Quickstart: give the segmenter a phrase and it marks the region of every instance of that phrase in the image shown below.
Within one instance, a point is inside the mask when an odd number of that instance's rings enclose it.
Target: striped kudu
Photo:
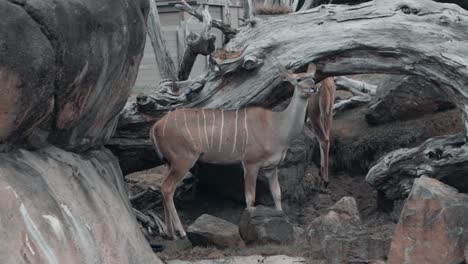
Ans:
[[[318,93],[310,97],[308,107],[308,125],[311,129],[314,135],[318,139],[320,146],[321,162],[320,175],[326,189],[329,183],[328,170],[328,165],[330,142],[330,134],[332,126],[333,116],[333,108],[335,99],[336,87],[335,81],[333,77],[328,77],[317,84]]]
[[[281,200],[281,193],[279,184],[277,167],[284,156],[290,140],[299,134],[303,129],[309,97],[317,92],[314,78],[316,67],[310,63],[306,73],[293,74],[280,67],[284,77],[295,86],[294,94],[287,108],[281,112],[275,112],[259,107],[248,107],[236,110],[200,109],[182,108],[168,113],[155,123],[150,132],[150,136],[158,155],[168,163],[169,168],[166,176],[161,185],[161,190],[164,200],[165,219],[169,237],[175,238],[174,226],[182,238],[186,235],[178,215],[173,201],[173,197],[177,184],[181,181],[197,160],[212,163],[224,164],[241,163],[244,169],[244,180],[245,196],[247,208],[254,207],[257,175],[260,168],[275,168],[268,175],[270,189],[277,209],[282,211]]]

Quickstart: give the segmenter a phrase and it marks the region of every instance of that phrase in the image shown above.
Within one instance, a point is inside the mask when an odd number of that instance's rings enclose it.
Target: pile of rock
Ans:
[[[365,228],[362,223],[355,199],[351,197],[344,197],[334,205],[328,209],[327,213],[320,216],[313,220],[307,230],[307,239],[312,248],[318,247],[324,256],[330,264],[338,264],[351,262],[362,263],[369,263],[370,261],[379,260],[386,258],[391,239],[388,234],[376,234]]]
[[[293,243],[297,234],[301,230],[295,229],[283,212],[263,206],[259,206],[252,209],[246,209],[242,215],[239,226],[224,220],[220,218],[205,214],[196,219],[194,223],[187,228],[188,236],[193,245],[198,246],[214,246],[221,249],[229,247],[239,247],[248,244],[262,245],[267,244],[284,244]]]

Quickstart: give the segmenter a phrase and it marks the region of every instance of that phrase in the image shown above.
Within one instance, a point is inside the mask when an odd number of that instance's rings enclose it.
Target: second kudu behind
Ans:
[[[160,188],[164,198],[165,221],[169,237],[175,238],[174,226],[182,238],[186,235],[173,201],[174,193],[177,185],[198,160],[210,163],[224,164],[241,163],[244,169],[245,198],[247,208],[254,207],[257,176],[260,168],[273,168],[268,175],[269,185],[277,210],[282,210],[281,201],[281,192],[278,177],[278,165],[284,157],[290,141],[303,130],[309,97],[317,91],[314,79],[316,66],[311,63],[305,73],[294,74],[281,67],[282,75],[295,87],[293,96],[287,108],[281,112],[275,112],[259,107],[248,107],[236,110],[182,108],[168,113],[157,122],[150,130],[150,136],[158,155],[168,163],[169,168]]]

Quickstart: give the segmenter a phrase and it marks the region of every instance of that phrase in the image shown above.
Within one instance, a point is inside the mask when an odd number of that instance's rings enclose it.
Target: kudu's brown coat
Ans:
[[[333,109],[336,91],[336,85],[333,77],[329,77],[317,84],[318,92],[316,95],[310,97],[308,107],[309,126],[318,140],[320,145],[321,161],[321,177],[326,186],[329,181],[328,166],[331,132],[333,117]]]
[[[213,163],[227,164],[240,162],[243,166],[246,202],[248,208],[254,206],[257,174],[260,168],[274,168],[268,175],[271,192],[278,210],[282,210],[281,203],[281,193],[278,178],[277,167],[284,155],[290,140],[302,131],[309,98],[312,90],[316,93],[315,84],[312,79],[315,72],[315,65],[310,65],[306,74],[292,74],[286,73],[288,80],[295,85],[294,95],[287,109],[282,112],[275,112],[259,107],[249,107],[236,110],[202,109],[178,109],[165,115],[150,129],[150,135],[158,155],[166,160],[169,165],[169,171],[161,186],[161,190],[164,197],[165,219],[169,236],[175,237],[174,227],[178,230],[181,236],[185,236],[185,232],[179,218],[173,202],[173,196],[177,185],[197,160]]]

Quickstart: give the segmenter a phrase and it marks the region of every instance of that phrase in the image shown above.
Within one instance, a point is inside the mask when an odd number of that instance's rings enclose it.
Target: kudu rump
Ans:
[[[165,222],[167,226],[168,236],[175,238],[174,226],[182,238],[186,235],[173,201],[174,193],[177,185],[198,160],[210,163],[224,164],[241,163],[244,169],[245,196],[247,208],[254,207],[257,175],[260,168],[275,168],[268,176],[269,185],[277,210],[282,210],[280,186],[278,180],[278,172],[277,167],[284,156],[290,140],[300,133],[303,128],[309,97],[317,91],[314,79],[316,67],[311,63],[305,73],[291,74],[281,67],[283,76],[295,86],[294,94],[288,107],[283,112],[275,112],[259,107],[248,107],[236,110],[200,109],[188,108],[178,109],[168,113],[157,122],[150,130],[150,137],[159,156],[167,161],[169,168],[166,176],[161,185],[161,190],[164,198]]]

